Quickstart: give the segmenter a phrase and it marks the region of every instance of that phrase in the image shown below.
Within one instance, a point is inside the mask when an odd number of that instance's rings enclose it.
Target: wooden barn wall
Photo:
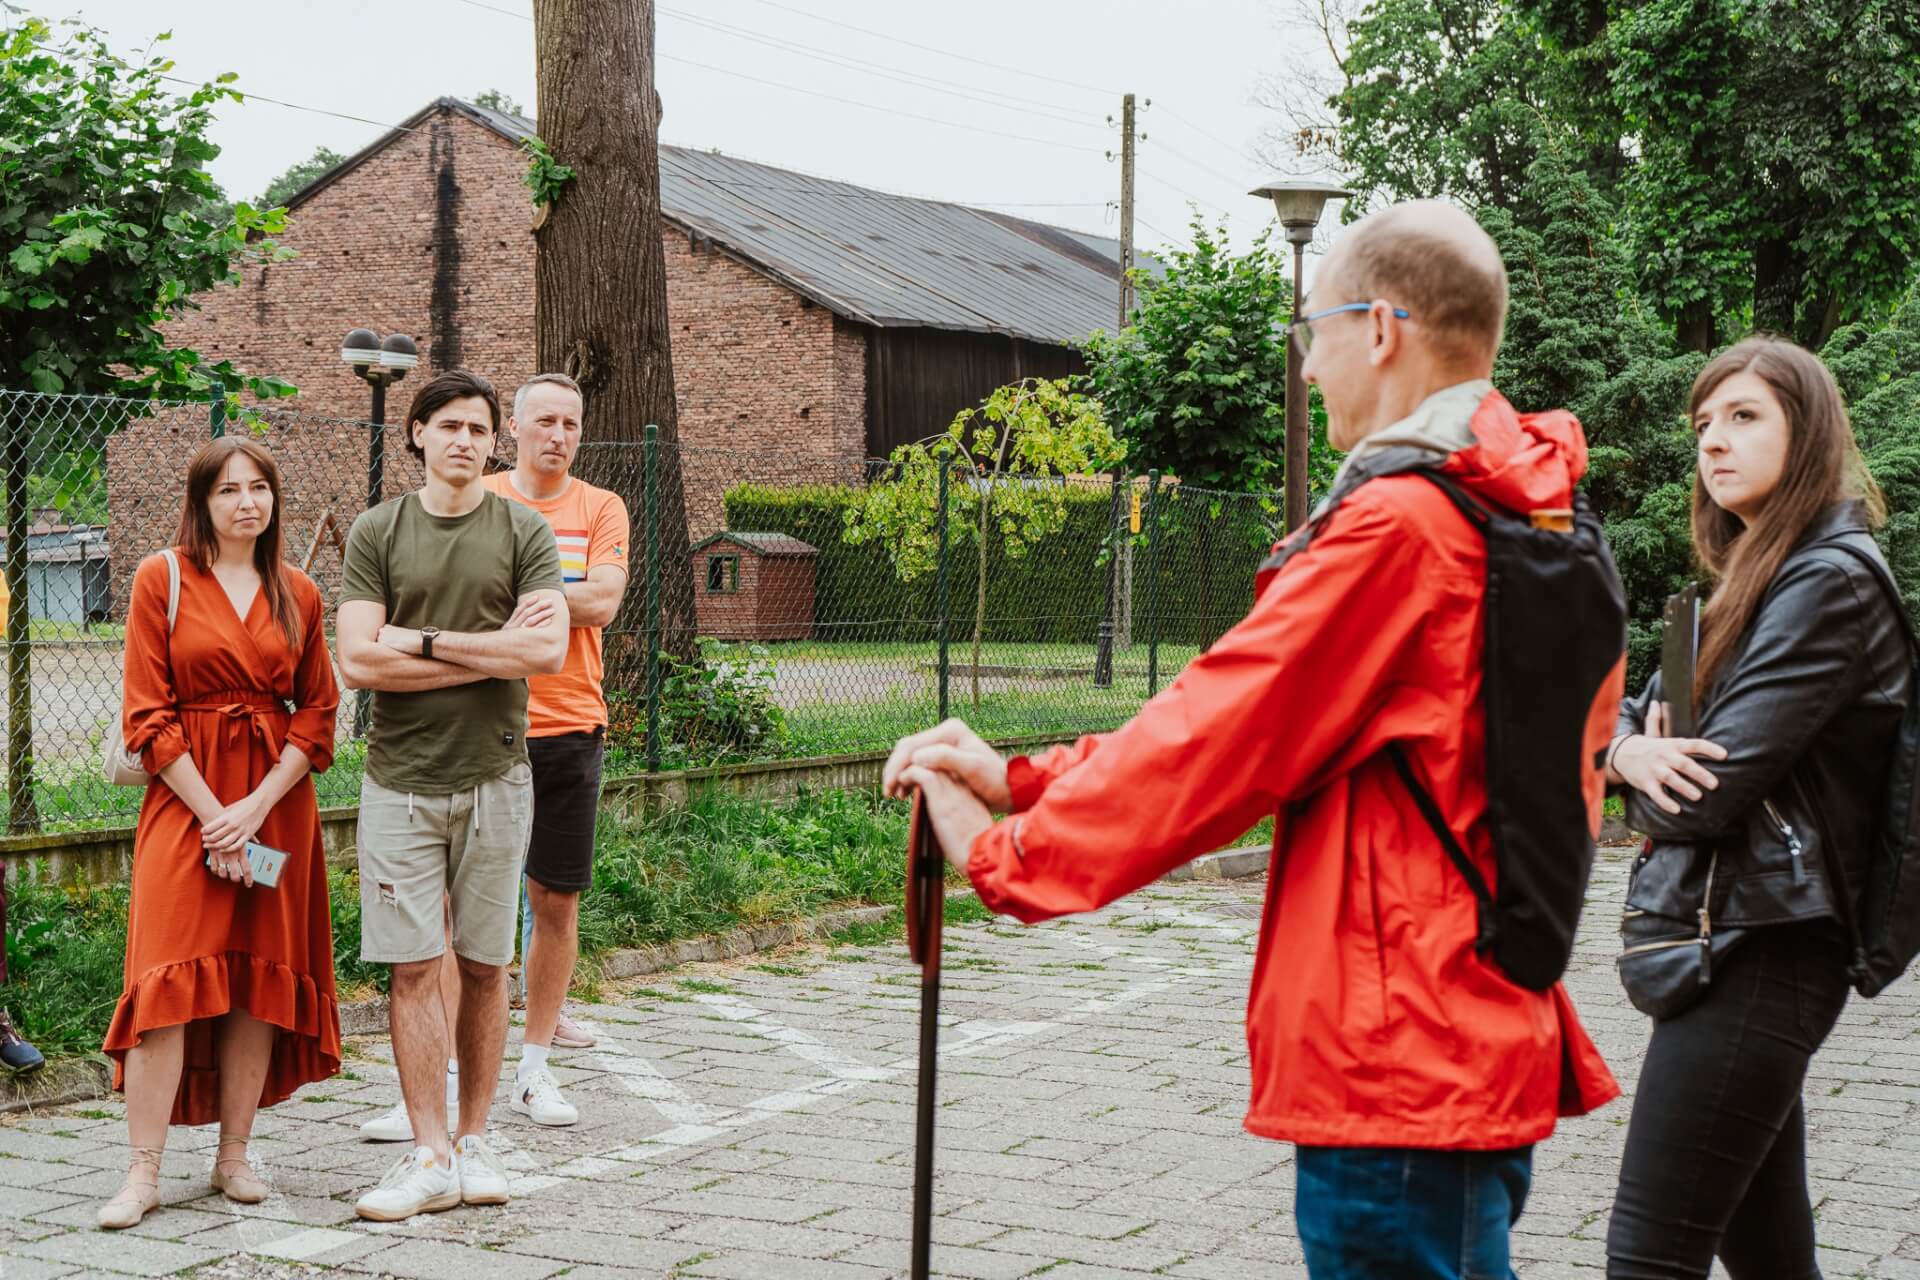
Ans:
[[[1061,377],[1085,372],[1084,361],[1076,350],[995,335],[919,328],[877,328],[867,330],[867,450],[872,457],[885,457],[897,446],[922,440],[945,430],[959,410],[976,404],[999,387],[1025,377]]]

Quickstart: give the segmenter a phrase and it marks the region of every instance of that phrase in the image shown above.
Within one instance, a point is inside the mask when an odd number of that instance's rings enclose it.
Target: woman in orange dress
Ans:
[[[190,463],[177,547],[181,581],[175,626],[167,622],[168,569],[163,556],[147,557],[133,579],[124,664],[124,740],[151,774],[135,837],[124,989],[104,1044],[126,1096],[131,1162],[126,1184],[97,1214],[102,1228],[131,1227],[158,1203],[158,1172],[169,1124],[221,1124],[212,1184],[231,1199],[252,1204],[269,1193],[246,1159],[255,1112],[339,1071],[340,1045],[324,855],[312,774],[330,766],[339,697],[323,629],[322,596],[309,578],[282,560],[281,478],[269,451],[248,437],[228,436],[208,441]],[[254,884],[244,848],[249,840],[288,853],[276,887]]]

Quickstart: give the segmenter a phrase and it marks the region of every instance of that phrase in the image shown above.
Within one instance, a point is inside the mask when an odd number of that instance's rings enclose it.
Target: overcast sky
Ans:
[[[1314,49],[1282,28],[1283,0],[976,0],[960,5],[873,0],[678,0],[658,5],[658,85],[665,105],[662,140],[896,192],[992,207],[1071,227],[1114,234],[1120,167],[1105,156],[1117,147],[1121,92],[1152,100],[1139,117],[1137,237],[1148,249],[1185,236],[1193,206],[1243,244],[1271,219],[1271,208],[1244,194],[1264,172],[1253,149],[1278,118],[1255,102],[1256,88]],[[30,13],[86,18],[109,33],[117,50],[130,56],[163,29],[180,75],[197,78],[237,71],[239,87],[304,107],[363,117],[368,123],[253,100],[221,110],[213,174],[233,197],[255,198],[270,178],[323,145],[349,155],[436,97],[501,89],[532,112],[536,104],[531,0],[266,0],[239,7],[228,0],[20,0]]]

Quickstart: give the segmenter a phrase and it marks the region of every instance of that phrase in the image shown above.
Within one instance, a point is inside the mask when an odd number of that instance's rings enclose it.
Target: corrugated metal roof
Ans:
[[[703,151],[660,147],[662,213],[672,221],[848,319],[881,327],[920,327],[998,333],[1049,343],[1068,343],[1116,324],[1118,241],[952,203],[901,196]],[[455,107],[515,141],[535,130],[532,121],[451,99],[434,104]]]

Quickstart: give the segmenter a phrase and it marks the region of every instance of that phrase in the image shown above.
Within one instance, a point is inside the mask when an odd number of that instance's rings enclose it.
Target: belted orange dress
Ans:
[[[170,1121],[193,1126],[218,1120],[219,1080],[212,1021],[237,1008],[279,1028],[260,1100],[263,1107],[285,1100],[303,1085],[336,1075],[340,1065],[340,1036],[324,853],[313,778],[304,776],[274,807],[253,838],[289,854],[276,887],[246,886],[217,878],[207,869],[199,819],[159,776],[160,770],[186,752],[223,805],[242,799],[270,773],[288,741],[301,748],[319,773],[331,766],[339,693],[323,628],[323,600],[312,580],[290,565],[283,570],[301,621],[297,644],[289,645],[260,590],[242,620],[218,581],[176,548],[182,576],[176,624],[170,637],[166,617],[168,574],[163,556],[150,556],[136,571],[131,594],[124,664],[124,734],[151,774],[137,826],[123,990],[103,1047],[116,1063],[115,1088],[123,1087],[124,1055],[151,1029],[188,1023],[184,1068]]]

